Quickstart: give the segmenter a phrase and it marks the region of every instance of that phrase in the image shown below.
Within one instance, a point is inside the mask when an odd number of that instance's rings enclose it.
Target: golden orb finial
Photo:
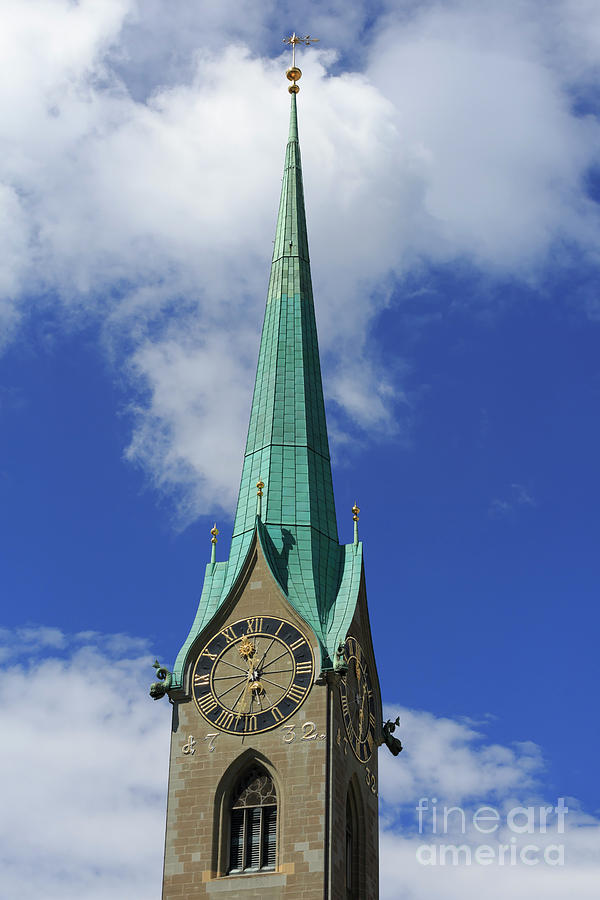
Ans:
[[[354,529],[354,546],[358,547],[359,540],[358,535],[358,525],[360,508],[356,502],[352,508],[353,515]]]
[[[299,87],[296,82],[301,78],[302,74],[301,70],[295,65],[295,55],[296,45],[302,43],[309,47],[312,43],[320,41],[318,39],[312,38],[309,34],[304,37],[298,37],[295,32],[291,36],[283,38],[284,43],[291,45],[292,49],[292,66],[286,70],[286,77],[294,83],[288,87],[288,91],[293,94],[299,93]]]
[[[257,516],[260,518],[262,515],[262,505],[263,489],[265,485],[262,479],[260,477],[259,480],[256,484],[257,490]]]
[[[217,528],[216,523],[214,523],[213,527],[210,531],[211,535],[211,562],[213,566],[216,561],[216,550],[217,538],[219,531]]]

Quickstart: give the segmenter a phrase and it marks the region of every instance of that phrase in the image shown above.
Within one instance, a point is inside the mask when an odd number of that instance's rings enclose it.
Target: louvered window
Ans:
[[[230,822],[230,855],[229,874],[245,872],[271,870],[275,869],[276,855],[277,801],[275,788],[272,780],[265,770],[254,765],[238,782],[233,795]]]
[[[262,813],[263,817],[263,831],[262,835],[263,847],[262,851],[263,857],[263,862],[266,867],[274,868],[276,860],[276,836],[277,806],[263,807]]]
[[[230,863],[230,870],[241,870],[243,866],[243,845],[244,823],[244,810],[238,809],[232,810],[231,819]]]

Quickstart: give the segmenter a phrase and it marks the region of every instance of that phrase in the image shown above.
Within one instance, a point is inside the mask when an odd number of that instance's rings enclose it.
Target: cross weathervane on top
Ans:
[[[283,42],[292,46],[292,66],[295,66],[295,50],[297,44],[304,44],[309,46],[313,43],[318,42],[319,40],[308,35],[301,37],[294,32],[291,36],[283,38]]]
[[[283,38],[284,43],[291,45],[292,49],[292,66],[287,69],[286,76],[292,83],[288,89],[290,93],[297,94],[299,91],[299,87],[296,83],[300,78],[302,74],[300,69],[296,66],[295,59],[296,44],[304,44],[308,46],[313,43],[320,41],[308,35],[304,37],[298,37],[295,32],[291,36]]]

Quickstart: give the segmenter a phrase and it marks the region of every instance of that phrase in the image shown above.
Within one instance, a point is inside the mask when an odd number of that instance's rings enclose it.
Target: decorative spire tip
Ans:
[[[257,489],[257,516],[260,518],[262,514],[262,502],[264,483],[260,478],[256,485]]]
[[[217,527],[215,522],[210,532],[211,534],[211,563],[214,564],[216,560],[216,550],[217,538],[219,531]]]
[[[286,70],[286,76],[292,83],[288,88],[289,94],[297,94],[300,89],[296,82],[301,78],[302,74],[301,70],[296,66],[295,59],[296,44],[302,44],[309,46],[313,43],[320,41],[308,35],[304,37],[298,37],[295,32],[290,36],[282,39],[285,44],[291,45],[292,49],[292,66]]]
[[[352,508],[354,527],[354,545],[357,546],[359,541],[358,532],[358,525],[360,508],[356,502]]]

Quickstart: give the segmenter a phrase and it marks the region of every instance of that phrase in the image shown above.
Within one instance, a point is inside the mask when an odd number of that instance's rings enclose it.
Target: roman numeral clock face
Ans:
[[[355,755],[364,764],[370,759],[375,743],[375,708],[373,690],[367,662],[361,646],[354,637],[349,636],[345,642],[344,658],[348,671],[340,681],[340,694],[343,718],[348,741]]]
[[[314,678],[314,661],[312,649],[305,635],[289,622],[279,618],[265,616],[243,619],[226,626],[209,641],[198,656],[192,674],[192,696],[199,711],[212,726],[232,734],[260,733],[276,727],[294,714],[307,696]]]

